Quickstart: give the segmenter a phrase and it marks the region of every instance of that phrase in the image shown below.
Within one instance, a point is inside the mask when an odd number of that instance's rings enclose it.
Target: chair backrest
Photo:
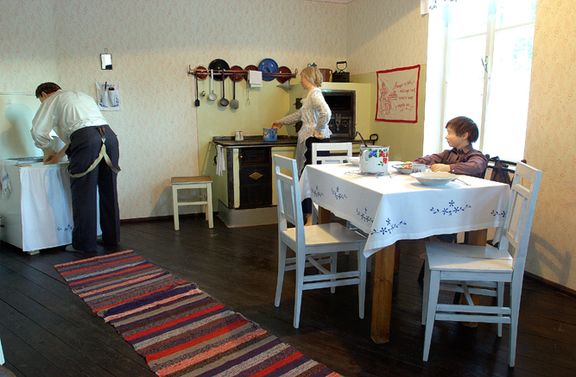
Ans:
[[[517,162],[502,160],[497,156],[490,158],[487,154],[488,162],[485,177],[490,180],[508,184],[511,185],[514,173],[516,170]],[[526,163],[526,160],[522,160],[521,162]]]
[[[297,239],[304,240],[304,225],[302,208],[301,203],[301,197],[296,160],[285,157],[274,153],[273,158],[276,181],[278,224],[279,233],[287,228],[289,223],[293,225],[297,228]]]
[[[342,163],[349,162],[352,156],[352,142],[339,142],[337,143],[312,143],[312,164],[327,163]]]
[[[509,250],[510,245],[514,250],[513,254],[514,262],[514,268],[513,285],[515,280],[521,282],[524,271],[526,257],[534,215],[537,197],[541,181],[542,173],[541,171],[524,163],[518,162],[512,183],[510,200],[506,214],[506,219],[499,247],[502,250]]]

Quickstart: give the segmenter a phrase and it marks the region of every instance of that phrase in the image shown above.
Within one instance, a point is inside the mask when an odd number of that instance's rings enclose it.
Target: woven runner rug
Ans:
[[[93,312],[113,326],[116,330],[146,361],[149,367],[159,376],[341,376],[323,365],[306,357],[293,347],[283,342],[240,314],[231,310],[201,290],[194,284],[178,278],[162,268],[149,262],[130,249],[116,253],[55,265],[56,269],[70,286],[73,292],[83,299]]]

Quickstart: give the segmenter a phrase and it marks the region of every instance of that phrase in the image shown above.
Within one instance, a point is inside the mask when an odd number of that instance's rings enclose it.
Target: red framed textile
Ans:
[[[376,72],[377,76],[376,121],[414,123],[418,122],[418,96],[420,69],[420,65],[410,66],[386,70],[381,70]]]

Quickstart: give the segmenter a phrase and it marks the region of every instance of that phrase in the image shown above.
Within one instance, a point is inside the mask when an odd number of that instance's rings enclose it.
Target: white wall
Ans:
[[[527,270],[546,279],[576,290],[576,241],[573,233],[576,228],[576,219],[574,215],[576,208],[576,175],[572,169],[576,164],[576,117],[574,111],[576,79],[576,74],[571,67],[576,59],[576,24],[574,20],[576,16],[576,9],[572,0],[538,0],[536,22],[526,149],[525,154],[527,161],[543,171],[543,179],[537,206],[527,261]]]
[[[57,63],[54,6],[56,0],[30,0],[24,1],[0,0],[0,93],[24,92],[32,95],[40,80],[49,81],[57,79]]]

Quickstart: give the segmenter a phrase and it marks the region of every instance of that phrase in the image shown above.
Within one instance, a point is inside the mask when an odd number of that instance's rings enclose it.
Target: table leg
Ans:
[[[374,342],[380,344],[389,342],[390,334],[390,326],[392,299],[396,245],[394,244],[382,249],[374,254],[373,288],[372,301],[371,337]]]
[[[482,246],[486,244],[487,240],[487,236],[488,230],[486,229],[482,229],[484,230],[478,230],[474,231],[466,232],[465,237],[465,242],[466,244]]]
[[[331,212],[322,207],[318,207],[318,216],[317,223],[320,224],[329,223],[331,219]]]

